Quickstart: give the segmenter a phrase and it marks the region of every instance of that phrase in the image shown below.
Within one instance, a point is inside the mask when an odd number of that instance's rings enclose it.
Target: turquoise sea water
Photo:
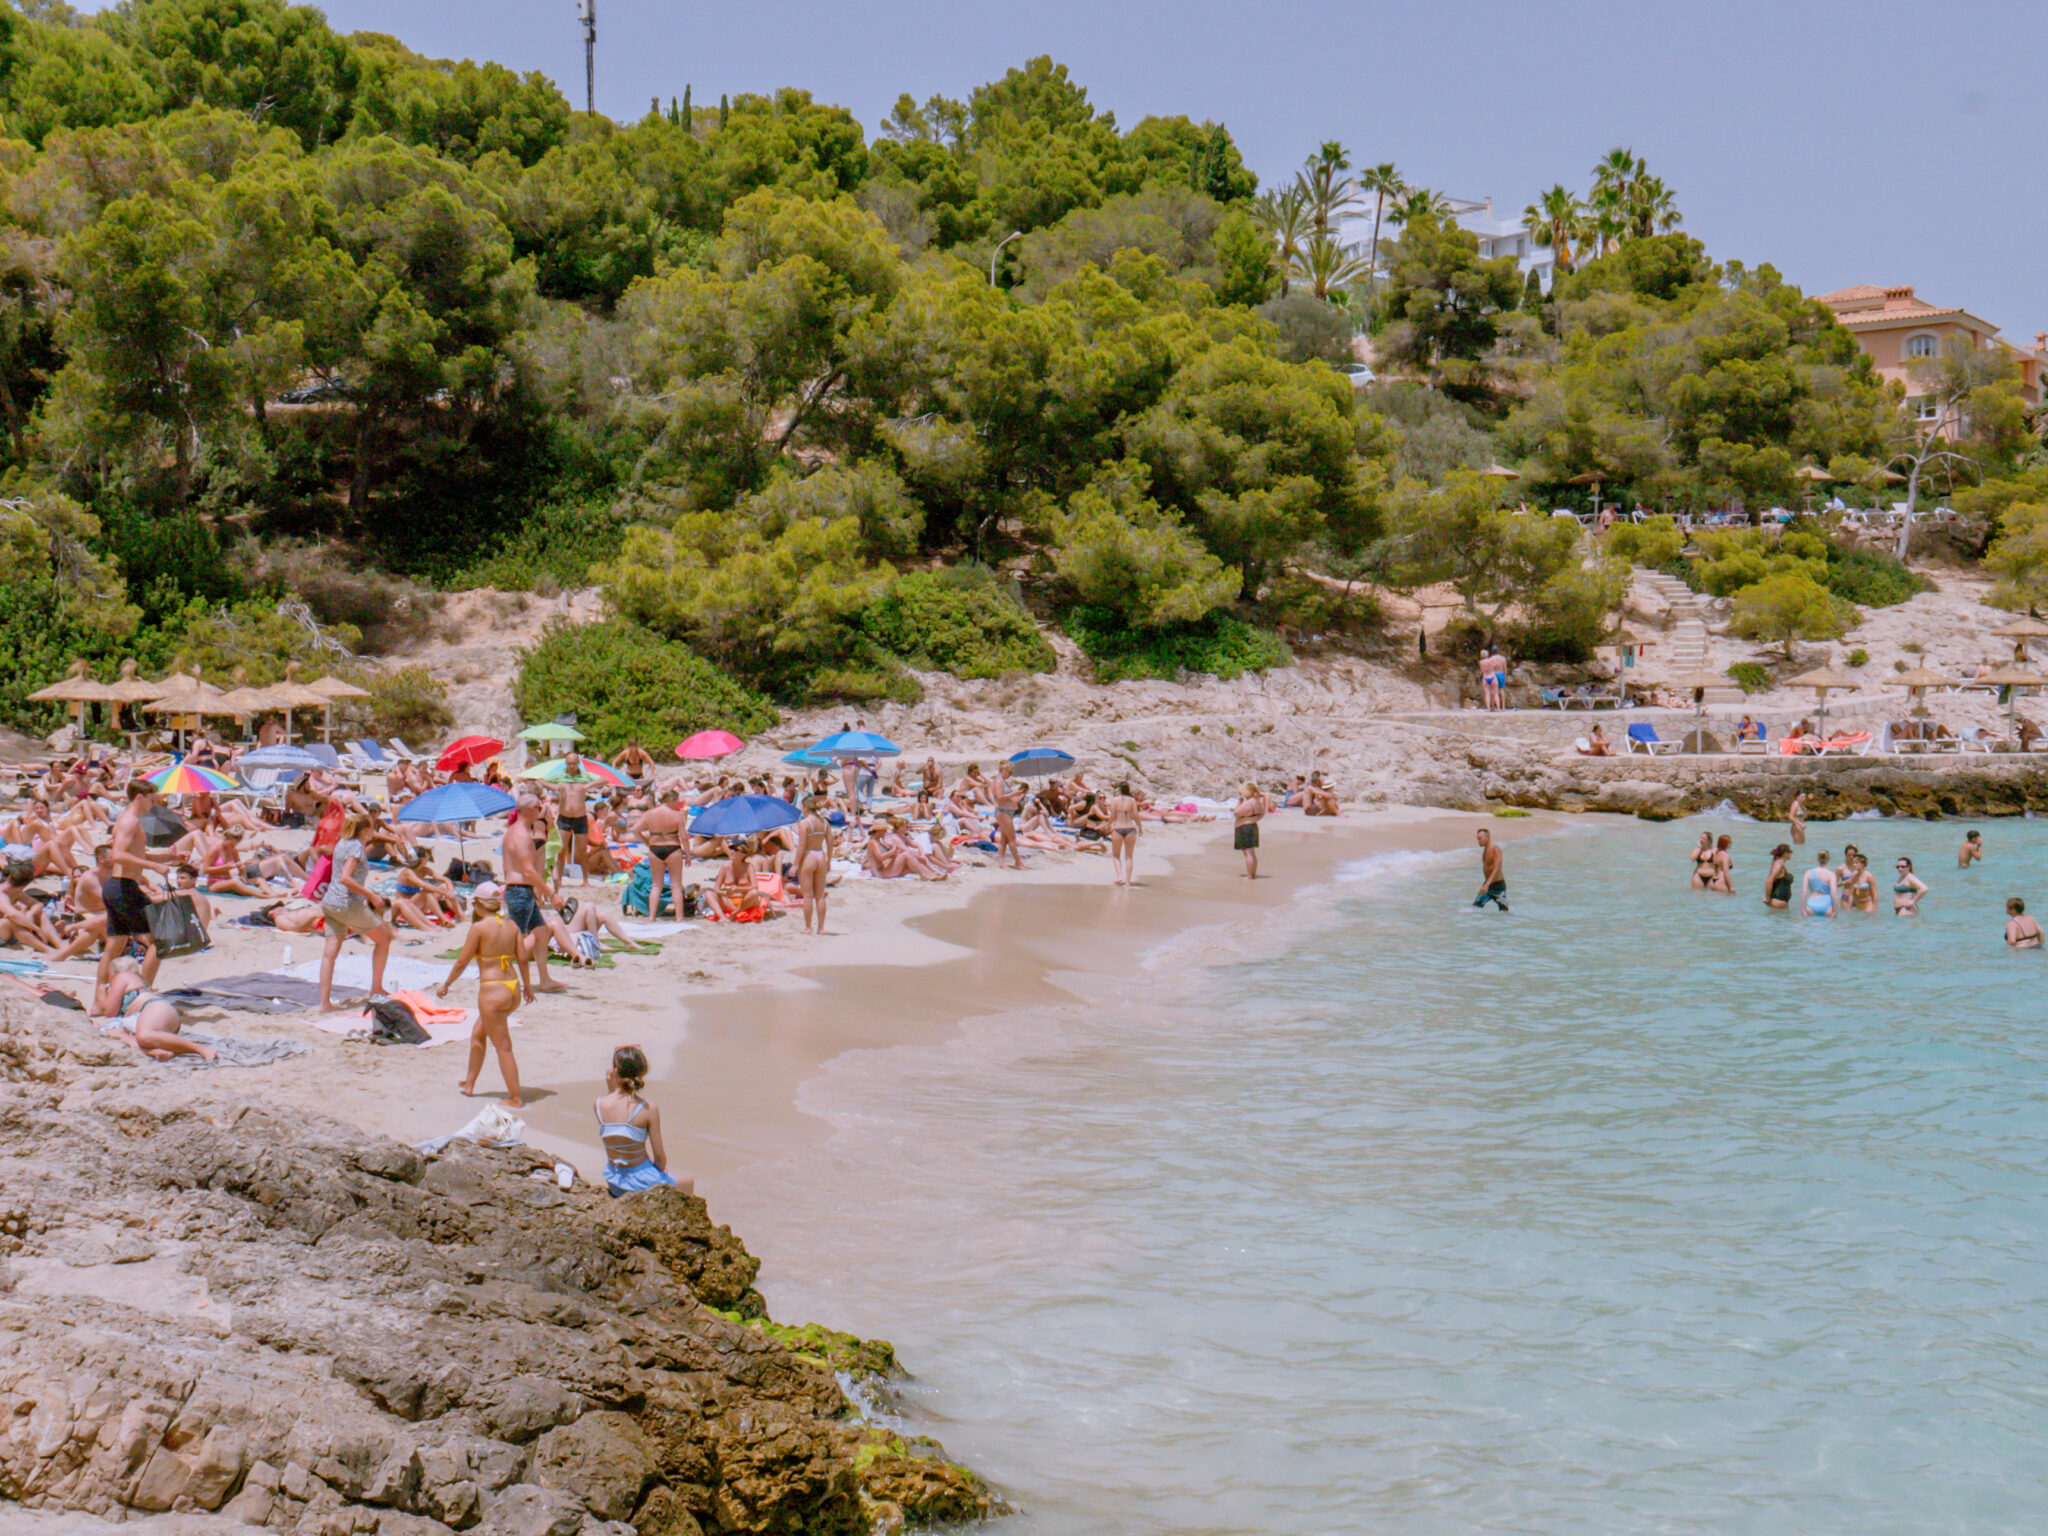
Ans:
[[[1162,1003],[1159,985],[1124,985],[1090,1005],[982,1021],[950,1045],[845,1058],[809,1095],[838,1131],[800,1170],[804,1208],[846,1213],[769,1236],[774,1310],[889,1336],[916,1368],[930,1428],[1025,1507],[1003,1536],[1106,1532],[2039,1533],[2048,1523],[2048,956],[2002,948],[2003,898],[2024,893],[2048,910],[2048,826],[1988,822],[1988,864],[1956,871],[1961,825],[1861,821],[1816,828],[1810,849],[1860,843],[1889,887],[1892,857],[1908,852],[1932,888],[1922,917],[1803,921],[1760,904],[1766,851],[1783,829],[1695,820],[1546,835],[1508,850],[1512,916],[1470,913],[1477,855],[1368,860],[1278,957],[1214,968]],[[1738,898],[1686,890],[1687,853],[1702,825],[1736,833]],[[1165,954],[1160,977],[1197,956]]]

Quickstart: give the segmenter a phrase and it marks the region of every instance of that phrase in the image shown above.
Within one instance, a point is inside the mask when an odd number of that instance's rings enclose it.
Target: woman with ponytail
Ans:
[[[607,1095],[594,1102],[593,1108],[606,1154],[605,1184],[612,1197],[662,1186],[679,1186],[684,1193],[693,1193],[693,1182],[676,1180],[668,1174],[658,1110],[640,1096],[649,1069],[645,1053],[636,1045],[618,1047],[606,1075]]]

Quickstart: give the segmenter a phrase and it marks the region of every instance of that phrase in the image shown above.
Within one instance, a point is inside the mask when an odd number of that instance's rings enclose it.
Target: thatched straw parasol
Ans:
[[[1925,666],[1919,666],[1883,679],[1885,686],[1904,687],[1909,690],[1915,714],[1926,716],[1928,712],[1924,694],[1928,688],[1954,686],[1957,680]]]
[[[1480,477],[1505,481],[1519,481],[1522,477],[1520,472],[1493,462],[1480,472]]]
[[[329,696],[296,679],[297,663],[287,664],[285,679],[265,690],[271,701],[270,707],[284,710],[287,739],[292,733],[291,715],[295,710],[307,708],[328,709],[332,701]]]
[[[2027,642],[2033,639],[2048,638],[2048,624],[2030,615],[2024,615],[2003,628],[1991,632],[1997,637],[2011,639],[2014,643],[2014,661],[2025,663],[2028,659]]]
[[[1990,684],[2007,690],[2008,728],[2013,731],[2019,692],[2022,688],[2048,687],[2048,676],[2015,664],[1978,674],[1973,681],[1980,684]]]
[[[132,658],[122,661],[116,682],[106,686],[111,701],[124,704],[136,704],[148,702],[163,697],[164,686],[137,677],[137,663]]]
[[[1705,669],[1699,669],[1665,681],[1664,686],[1692,695],[1696,708],[1695,740],[1693,750],[1700,751],[1704,736],[1705,692],[1710,688],[1726,686],[1730,683],[1726,675]]]
[[[330,674],[304,686],[323,697],[323,738],[331,740],[332,727],[331,710],[333,702],[349,699],[370,697],[370,692]]]
[[[1834,477],[1818,467],[1807,465],[1794,472],[1793,478],[1810,483],[1833,483]]]
[[[1828,691],[1832,689],[1855,689],[1861,686],[1861,679],[1825,665],[1787,681],[1786,686],[1814,688],[1818,697],[1819,733],[1825,738],[1826,700]]]
[[[277,707],[266,690],[257,689],[249,685],[246,668],[237,668],[231,680],[237,685],[221,695],[219,702],[223,710],[231,713],[244,724],[251,716]]]
[[[86,706],[90,703],[113,701],[108,686],[99,683],[88,675],[88,664],[81,659],[74,662],[64,678],[28,696],[29,702],[64,702],[70,704],[74,721],[83,729]]]
[[[222,691],[200,680],[196,675],[175,672],[163,681],[161,697],[140,706],[145,713],[161,714],[179,718],[212,715],[233,715],[235,710],[221,707]],[[177,728],[182,732],[186,728],[181,725]]]

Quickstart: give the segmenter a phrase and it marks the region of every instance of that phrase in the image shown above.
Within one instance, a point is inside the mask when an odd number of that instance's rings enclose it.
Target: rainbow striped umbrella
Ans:
[[[188,763],[178,763],[165,768],[150,776],[150,781],[164,794],[224,793],[240,788],[238,781],[227,775]]]

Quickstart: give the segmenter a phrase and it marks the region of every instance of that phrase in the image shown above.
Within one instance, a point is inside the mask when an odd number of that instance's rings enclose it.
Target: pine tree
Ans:
[[[1527,274],[1521,305],[1523,311],[1532,314],[1540,314],[1544,301],[1543,289],[1538,271],[1533,267]]]

